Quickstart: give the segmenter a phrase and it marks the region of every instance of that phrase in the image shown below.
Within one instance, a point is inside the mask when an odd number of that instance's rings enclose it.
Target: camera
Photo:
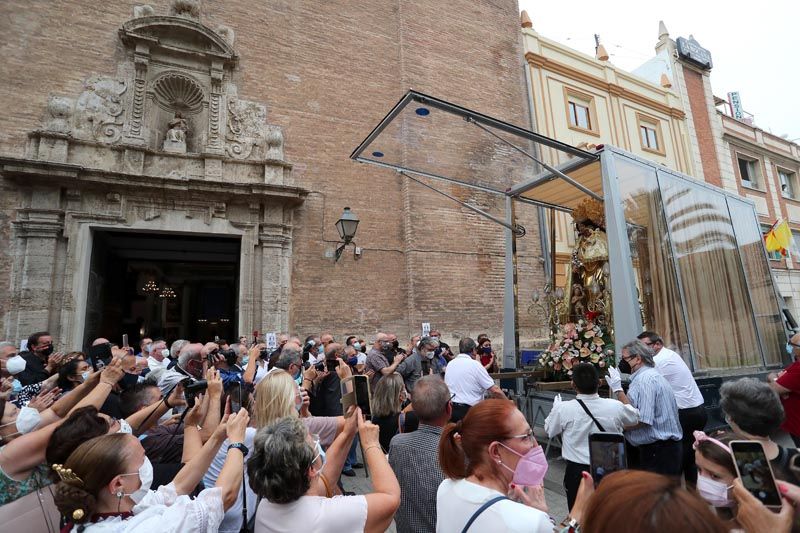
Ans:
[[[180,382],[184,389],[184,394],[188,408],[190,409],[195,406],[195,400],[197,395],[203,392],[207,389],[208,384],[205,379],[199,380],[195,380],[191,378],[186,378]]]

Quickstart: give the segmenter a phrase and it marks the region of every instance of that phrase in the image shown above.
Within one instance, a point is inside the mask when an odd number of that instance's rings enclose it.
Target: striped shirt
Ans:
[[[438,449],[442,428],[420,423],[418,430],[408,433],[399,434],[392,438],[389,450],[389,462],[397,477],[401,490],[401,502],[395,517],[397,533],[432,532],[436,529],[437,490],[444,477],[439,465],[438,456]]]
[[[655,368],[645,366],[633,373],[627,395],[632,405],[639,410],[641,426],[626,431],[626,438],[633,445],[638,446],[664,440],[682,440],[682,431],[679,420],[678,409],[674,393],[668,382],[664,378]]]

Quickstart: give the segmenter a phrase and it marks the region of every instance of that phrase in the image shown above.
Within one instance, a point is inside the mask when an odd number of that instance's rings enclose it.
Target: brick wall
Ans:
[[[294,218],[290,323],[299,334],[328,329],[340,334],[354,332],[368,335],[382,328],[408,337],[424,319],[446,334],[473,335],[484,331],[497,338],[502,333],[503,269],[503,229],[414,184],[407,184],[395,173],[351,162],[347,157],[357,144],[410,87],[521,125],[526,125],[516,0],[321,2],[293,0],[201,2],[201,21],[212,29],[225,24],[235,32],[239,66],[234,76],[242,98],[266,102],[269,122],[284,127],[286,159],[293,164],[294,183],[313,192]],[[0,29],[4,38],[1,68],[0,154],[22,156],[27,132],[38,127],[49,94],[79,95],[83,80],[91,74],[113,74],[122,49],[117,36],[118,27],[131,17],[135,1],[104,2],[8,0],[0,5]],[[334,224],[345,205],[351,207],[361,219],[356,242],[365,249],[362,260],[354,261],[350,248],[337,265],[325,256],[338,240]],[[542,284],[534,209],[522,206],[520,216],[529,231],[520,246],[525,272],[520,294]],[[444,186],[446,190],[502,216],[503,200]],[[9,262],[0,257],[0,288],[7,287]],[[152,2],[157,15],[168,13],[168,1]],[[0,229],[0,249],[8,250],[9,239],[5,229]],[[461,159],[463,152],[454,148],[440,157]],[[510,176],[487,176],[504,188]],[[9,206],[4,205],[2,217],[9,217]],[[0,297],[0,313],[7,304]]]
[[[723,186],[719,168],[718,155],[706,98],[703,75],[691,68],[683,65],[683,72],[690,106],[696,132],[703,172],[703,176],[705,181],[719,187]]]

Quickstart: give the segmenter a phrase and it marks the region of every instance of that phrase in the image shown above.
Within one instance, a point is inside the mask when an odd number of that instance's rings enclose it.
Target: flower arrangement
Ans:
[[[587,318],[565,324],[554,338],[550,346],[539,358],[539,363],[544,369],[549,381],[561,381],[570,379],[573,365],[580,363],[587,362],[594,364],[597,368],[601,376],[606,374],[607,366],[614,366],[614,348],[612,339],[608,331],[595,321]]]

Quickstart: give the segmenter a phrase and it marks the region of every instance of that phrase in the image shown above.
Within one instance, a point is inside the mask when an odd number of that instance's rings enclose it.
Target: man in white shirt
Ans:
[[[556,396],[553,407],[545,421],[545,430],[550,438],[562,434],[562,456],[567,462],[563,481],[569,508],[573,506],[581,480],[581,473],[590,469],[589,435],[601,431],[622,433],[625,426],[633,426],[639,422],[639,413],[637,409],[614,399],[602,398],[598,395],[599,377],[596,367],[589,363],[580,363],[572,368],[572,384],[577,393],[577,400],[562,402],[560,395]]]
[[[654,351],[655,368],[668,382],[674,393],[679,411],[679,418],[683,433],[682,443],[683,451],[682,471],[687,484],[691,486],[695,485],[697,481],[697,471],[693,446],[694,439],[693,435],[694,431],[703,431],[707,422],[707,412],[704,405],[704,399],[690,370],[680,355],[673,351],[664,347],[663,340],[656,332],[646,331],[636,337]]]
[[[465,416],[470,407],[483,400],[484,394],[488,392],[491,397],[502,399],[506,399],[505,393],[495,383],[481,363],[476,358],[476,343],[473,339],[466,337],[459,342],[459,355],[448,363],[445,375],[445,382],[453,395],[452,403],[453,405],[451,421],[456,422]]]
[[[153,371],[167,368],[168,362],[169,352],[166,347],[166,342],[160,339],[158,339],[143,347],[144,355],[147,355],[147,363],[150,371]]]

